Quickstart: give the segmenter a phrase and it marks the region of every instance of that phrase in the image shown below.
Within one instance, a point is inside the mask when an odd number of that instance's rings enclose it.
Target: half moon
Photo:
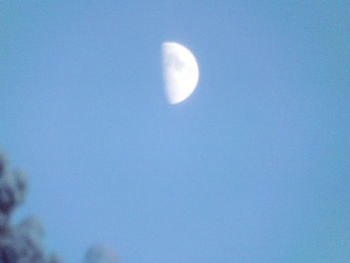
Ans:
[[[185,47],[177,43],[173,42],[164,42],[162,45],[162,51],[163,73],[166,94],[168,99],[171,104],[176,104],[181,102],[188,98],[192,94],[196,87],[199,79],[199,70],[197,62],[193,54]]]

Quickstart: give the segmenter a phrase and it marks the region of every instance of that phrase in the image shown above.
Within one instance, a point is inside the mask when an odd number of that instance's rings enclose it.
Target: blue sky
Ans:
[[[36,1],[2,0],[0,5],[0,147],[6,151],[15,165],[25,170],[30,179],[30,194],[17,217],[34,214],[41,218],[47,229],[46,244],[59,253],[66,262],[79,262],[89,245],[100,241],[111,245],[125,263],[172,262],[269,262],[346,263],[350,257],[350,135],[350,50],[349,46],[350,8],[348,1],[120,1]],[[175,106],[168,104],[163,90],[160,50],[162,41],[175,41],[187,46],[197,57],[200,69],[200,80],[195,93],[185,102]]]

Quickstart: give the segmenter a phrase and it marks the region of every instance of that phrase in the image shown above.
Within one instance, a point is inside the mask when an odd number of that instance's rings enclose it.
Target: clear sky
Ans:
[[[15,165],[25,170],[30,179],[30,193],[18,217],[34,214],[40,217],[47,229],[46,244],[60,254],[67,263],[80,262],[89,245],[98,242],[107,243],[115,249],[124,263],[191,263],[268,262],[349,263],[350,253],[350,11],[349,1],[242,0],[212,1],[117,1],[107,0],[91,1],[1,0],[0,6],[0,147],[6,151]],[[162,41],[175,41],[187,46],[198,59],[200,74],[199,86],[189,99],[178,105],[168,105],[163,89],[160,50]]]

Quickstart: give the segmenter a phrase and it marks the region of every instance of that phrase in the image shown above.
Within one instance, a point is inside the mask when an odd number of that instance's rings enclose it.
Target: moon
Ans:
[[[185,100],[193,93],[196,88],[199,78],[199,69],[198,64],[195,57],[191,52],[191,51],[182,45],[174,42],[163,42],[162,45],[162,57],[163,75],[165,87],[165,91],[170,104],[177,104]]]

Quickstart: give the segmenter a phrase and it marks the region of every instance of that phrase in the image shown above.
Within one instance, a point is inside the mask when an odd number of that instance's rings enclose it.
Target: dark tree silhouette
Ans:
[[[10,171],[7,159],[4,155],[0,153],[0,263],[60,263],[61,261],[57,255],[47,253],[42,244],[44,233],[44,229],[39,220],[35,217],[28,217],[18,224],[12,225],[11,220],[11,216],[15,208],[24,201],[27,190],[27,181],[25,176],[20,171]],[[112,250],[105,246],[100,245],[91,247],[84,258],[85,263],[117,263],[117,258]]]

